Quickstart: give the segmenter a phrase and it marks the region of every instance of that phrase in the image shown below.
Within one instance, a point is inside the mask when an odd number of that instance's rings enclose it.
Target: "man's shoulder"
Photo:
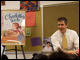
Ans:
[[[77,35],[77,32],[75,30],[69,29],[67,31],[68,34],[73,35]]]
[[[58,30],[56,31],[52,34],[52,36],[56,36],[57,34],[57,37],[60,31]]]
[[[67,28],[68,32],[74,33],[78,33],[76,31],[71,29],[68,29]]]

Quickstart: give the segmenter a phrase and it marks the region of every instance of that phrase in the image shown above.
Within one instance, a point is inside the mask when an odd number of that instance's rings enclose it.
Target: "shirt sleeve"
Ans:
[[[78,49],[79,47],[79,37],[77,33],[77,32],[74,31],[73,38],[74,45],[75,49]]]
[[[59,40],[58,35],[59,34],[55,33],[51,36],[51,42],[53,46],[55,52],[56,51],[58,50],[58,47],[61,48],[61,44],[60,46],[59,42],[58,38]]]

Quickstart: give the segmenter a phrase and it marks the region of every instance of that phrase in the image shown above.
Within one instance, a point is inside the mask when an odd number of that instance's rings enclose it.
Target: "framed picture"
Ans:
[[[25,20],[26,22],[25,18],[26,20],[25,16],[25,12],[27,11],[23,10],[1,10],[1,44],[4,45],[25,45]]]
[[[46,52],[52,52],[53,51],[53,47],[51,43],[51,37],[44,37],[43,40],[43,50],[41,51]]]
[[[26,36],[31,36],[31,28],[26,28]]]

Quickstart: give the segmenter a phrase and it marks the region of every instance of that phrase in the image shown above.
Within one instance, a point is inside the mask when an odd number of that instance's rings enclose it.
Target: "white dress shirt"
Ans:
[[[65,34],[67,41],[67,50],[72,50],[80,48],[79,47],[79,37],[76,32],[76,31],[68,29],[67,30],[65,33]],[[51,37],[51,41],[53,45],[54,50],[57,51],[57,48],[60,47],[63,51],[62,46],[63,34],[59,31],[61,30],[57,30]]]
[[[52,51],[52,47],[48,46],[50,47],[45,46],[43,49],[44,52],[48,52]]]

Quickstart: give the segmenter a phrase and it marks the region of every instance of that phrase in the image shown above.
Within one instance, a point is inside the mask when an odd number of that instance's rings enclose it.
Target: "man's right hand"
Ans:
[[[79,50],[75,50],[73,51],[65,51],[65,53],[76,54],[74,55],[79,56]]]

